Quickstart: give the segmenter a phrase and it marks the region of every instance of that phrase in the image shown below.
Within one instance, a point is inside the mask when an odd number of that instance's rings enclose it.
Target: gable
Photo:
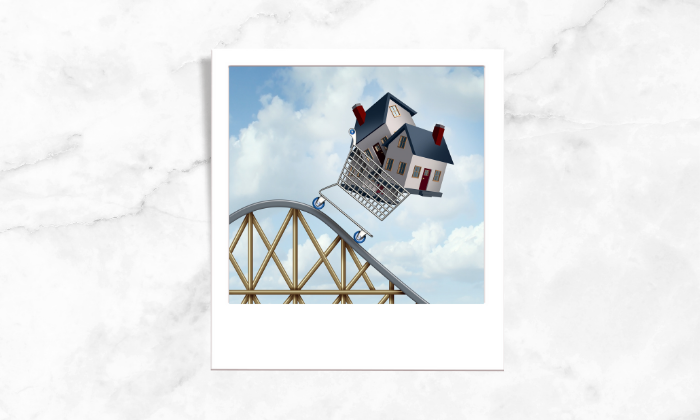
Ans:
[[[444,137],[440,146],[436,145],[432,137],[432,132],[409,124],[405,124],[395,132],[385,143],[385,147],[388,147],[392,142],[397,141],[404,132],[412,152],[414,155],[450,164],[454,164],[446,141]]]
[[[356,142],[359,143],[366,137],[371,134],[386,123],[387,117],[389,110],[389,104],[390,100],[394,102],[400,106],[412,116],[416,114],[416,112],[390,93],[387,93],[366,110],[365,123],[361,126],[356,120],[355,123],[354,128],[356,132]]]

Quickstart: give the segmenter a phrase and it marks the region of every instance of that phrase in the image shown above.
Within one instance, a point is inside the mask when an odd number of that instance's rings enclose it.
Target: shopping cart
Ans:
[[[361,152],[353,142],[337,182],[319,190],[319,196],[314,199],[312,203],[313,207],[319,210],[324,208],[326,200],[361,229],[352,236],[357,243],[363,243],[366,239],[366,235],[373,237],[369,231],[363,227],[323,194],[323,191],[336,186],[340,187],[381,221],[391,214],[410,194],[380,166],[369,156]]]

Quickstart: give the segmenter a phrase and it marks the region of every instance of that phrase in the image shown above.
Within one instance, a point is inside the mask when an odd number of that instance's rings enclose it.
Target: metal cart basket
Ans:
[[[356,242],[361,243],[366,239],[365,235],[372,236],[369,232],[324,195],[323,191],[335,186],[340,187],[377,218],[382,221],[390,214],[411,194],[404,188],[368,155],[364,154],[353,144],[351,147],[337,182],[321,189],[317,198],[312,201],[315,209],[322,209],[326,200],[361,229],[355,233],[354,238]]]

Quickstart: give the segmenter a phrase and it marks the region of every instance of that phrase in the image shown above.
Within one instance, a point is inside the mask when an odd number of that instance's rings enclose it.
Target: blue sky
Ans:
[[[336,182],[350,142],[347,130],[355,124],[351,106],[359,102],[367,108],[388,91],[417,111],[414,120],[417,126],[430,129],[437,123],[446,125],[445,133],[455,165],[449,165],[445,172],[441,198],[410,197],[382,223],[338,188],[327,190],[329,197],[374,234],[363,245],[394,273],[431,303],[483,303],[483,149],[483,67],[403,67],[230,67],[229,151],[230,167],[229,207],[231,212],[252,203],[267,199],[281,198],[310,203],[321,188]],[[273,239],[286,213],[281,210],[267,210],[256,214],[269,240]],[[300,226],[300,278],[319,257]],[[285,289],[282,277],[271,260],[257,288]],[[329,272],[322,266],[304,288],[315,289],[335,288]],[[334,238],[335,234],[311,216],[306,218],[324,249]],[[290,227],[279,244],[277,255],[289,273],[291,255],[291,231]],[[352,234],[358,228],[328,204],[323,210]],[[256,238],[253,265],[256,271],[265,253],[264,244]],[[244,237],[234,254],[246,273],[246,241]],[[370,277],[376,288],[388,286],[388,282],[374,270],[369,270]],[[303,297],[307,303],[330,303],[335,297]],[[236,273],[230,265],[230,284],[232,288],[243,288]],[[282,302],[285,297],[260,297],[263,303]],[[375,303],[379,299],[354,297],[354,303]],[[335,268],[339,266],[339,252],[336,248],[330,258]],[[239,222],[230,226],[230,237],[234,237]],[[398,297],[396,303],[413,303],[406,297]],[[347,276],[352,276],[357,271],[352,264]],[[240,303],[240,297],[232,297],[231,302]],[[368,288],[362,281],[355,288]]]

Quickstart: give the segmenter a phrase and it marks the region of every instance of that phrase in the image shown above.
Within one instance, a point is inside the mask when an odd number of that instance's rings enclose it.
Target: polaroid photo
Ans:
[[[499,50],[213,50],[212,59],[212,369],[339,370],[503,370],[503,52]]]

